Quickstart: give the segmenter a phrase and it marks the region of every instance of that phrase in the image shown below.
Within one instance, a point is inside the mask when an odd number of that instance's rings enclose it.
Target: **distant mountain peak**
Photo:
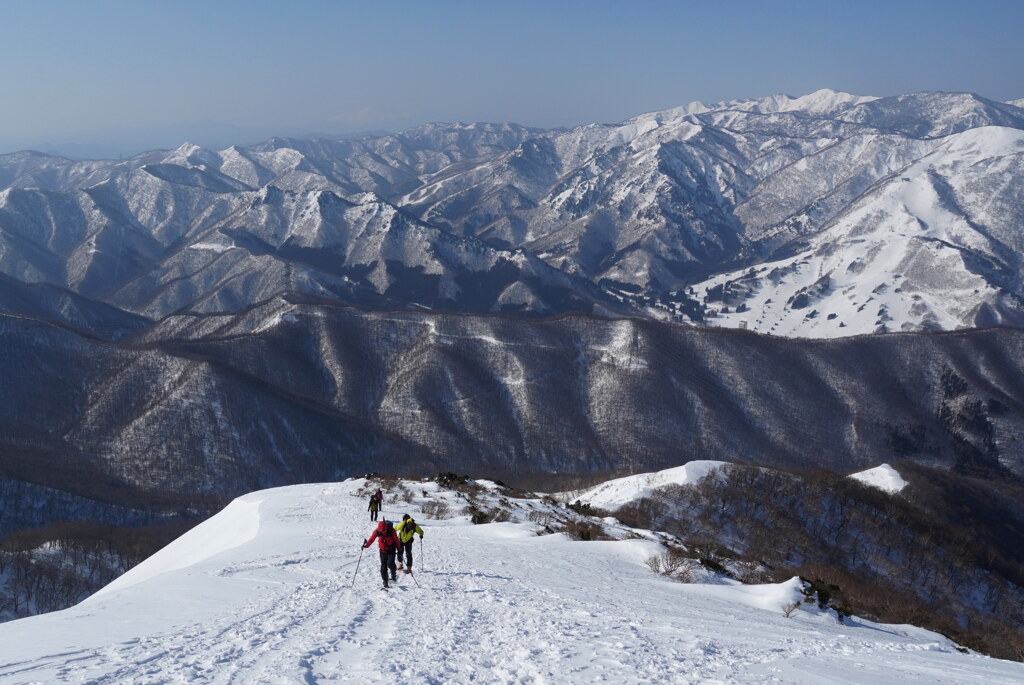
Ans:
[[[170,164],[174,164],[187,165],[191,166],[216,168],[220,166],[221,160],[217,153],[187,141],[172,151],[165,157],[164,162]]]

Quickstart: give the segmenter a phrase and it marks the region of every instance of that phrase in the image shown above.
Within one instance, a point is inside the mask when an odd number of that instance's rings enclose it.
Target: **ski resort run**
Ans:
[[[428,482],[406,482],[390,489],[382,514],[391,521],[411,512],[426,533],[416,547],[416,570],[382,592],[376,549],[359,551],[374,526],[366,510],[367,480],[266,489],[241,498],[87,600],[71,609],[0,624],[0,683],[300,683],[359,682],[438,683],[762,683],[1021,683],[1024,665],[987,658],[965,650],[937,634],[906,625],[883,625],[851,617],[840,623],[834,613],[803,602],[799,578],[773,585],[742,585],[727,579],[707,578],[705,583],[683,584],[652,572],[647,562],[662,550],[658,534],[626,528],[612,519],[596,519],[611,540],[581,542],[553,530],[549,523],[572,512],[550,498],[515,497],[494,483],[483,483],[472,493],[476,506],[501,507],[509,520],[474,525],[466,513],[466,495]],[[625,494],[621,482],[605,487],[609,502]],[[690,464],[692,478],[714,465]]]

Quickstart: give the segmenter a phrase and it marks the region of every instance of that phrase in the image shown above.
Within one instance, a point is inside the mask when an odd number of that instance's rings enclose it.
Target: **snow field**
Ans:
[[[652,540],[631,538],[622,526],[609,530],[620,541],[576,542],[561,534],[536,535],[540,525],[526,521],[528,510],[543,516],[565,510],[538,500],[508,500],[514,521],[473,526],[460,512],[466,500],[431,483],[409,483],[416,499],[410,504],[385,501],[384,516],[397,521],[408,510],[425,530],[424,543],[415,542],[416,578],[400,574],[398,587],[382,593],[376,550],[358,550],[372,529],[363,496],[354,494],[365,482],[354,479],[343,483],[291,486],[247,495],[87,601],[71,609],[0,625],[0,683],[325,683],[329,682],[486,683],[737,683],[742,682],[1007,683],[1024,681],[1024,666],[959,652],[940,635],[906,626],[887,626],[856,620],[839,625],[831,614],[803,608],[786,619],[780,608],[800,594],[797,581],[768,586],[682,585],[650,572],[644,561],[662,549]],[[457,517],[433,522],[419,512],[421,503],[446,499]],[[476,497],[481,506],[497,505],[501,492],[489,483]]]

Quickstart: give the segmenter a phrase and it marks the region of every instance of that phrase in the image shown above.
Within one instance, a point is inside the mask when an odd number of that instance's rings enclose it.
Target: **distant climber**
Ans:
[[[403,514],[403,520],[394,528],[398,534],[400,543],[398,550],[398,567],[402,569],[403,563],[403,552],[404,554],[404,573],[411,573],[413,565],[413,537],[418,533],[422,541],[423,535],[423,531],[409,514]]]
[[[385,520],[379,522],[369,539],[363,541],[362,548],[367,548],[376,540],[378,545],[381,565],[380,569],[384,589],[388,588],[389,572],[391,581],[397,581],[396,555],[400,542],[392,522]]]
[[[370,496],[368,510],[370,513],[370,521],[378,521],[378,514],[382,507],[383,497],[382,491],[379,488],[374,494]]]

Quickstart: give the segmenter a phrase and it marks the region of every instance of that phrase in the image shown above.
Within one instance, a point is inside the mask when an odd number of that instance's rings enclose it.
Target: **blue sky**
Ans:
[[[396,0],[259,2],[173,0],[83,1],[6,2],[0,30],[0,58],[3,64],[0,151],[32,147],[76,154],[105,149],[110,156],[175,145],[186,140],[216,147],[257,141],[273,135],[393,130],[431,121],[510,121],[539,126],[565,126],[593,121],[614,122],[639,113],[686,104],[782,93],[800,95],[825,87],[861,94],[886,95],[926,90],[971,91],[999,101],[1024,97],[1024,3],[1017,0],[759,1],[492,1]]]

